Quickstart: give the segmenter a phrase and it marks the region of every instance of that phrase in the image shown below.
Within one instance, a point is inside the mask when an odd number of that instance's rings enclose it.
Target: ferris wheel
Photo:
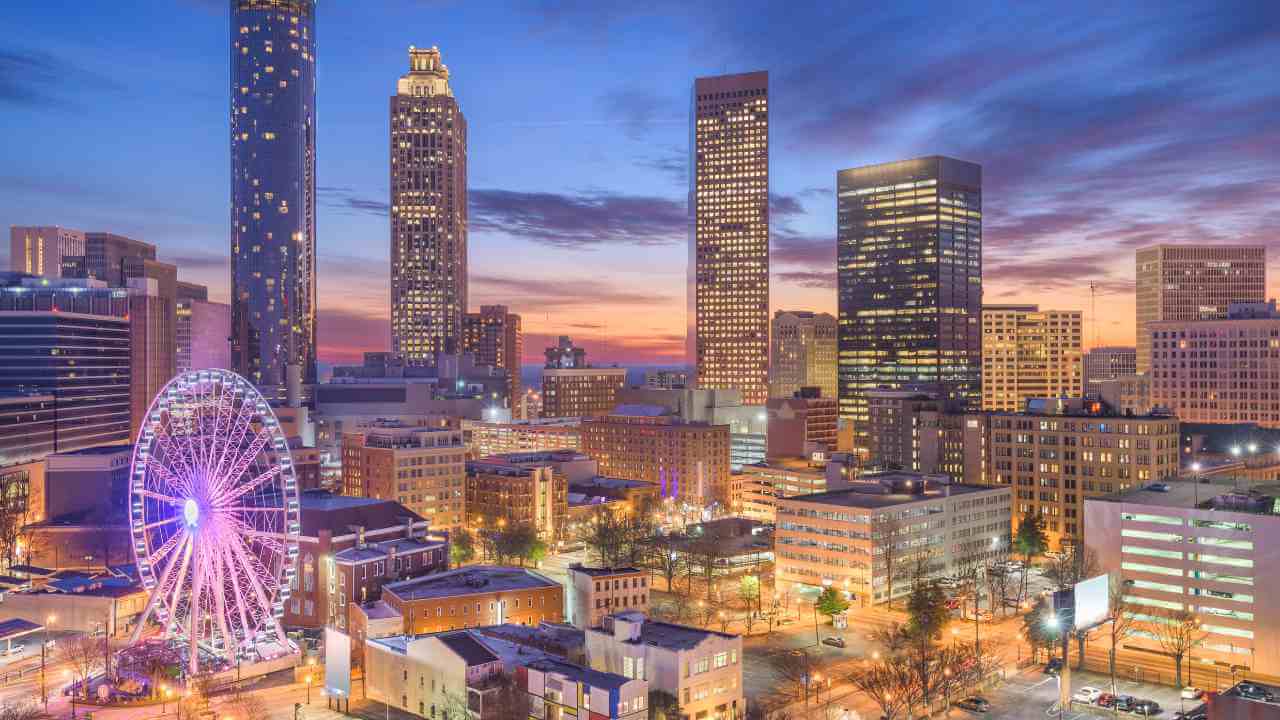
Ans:
[[[154,399],[140,428],[132,460],[130,483],[130,521],[134,553],[141,581],[149,593],[148,603],[132,635],[135,643],[152,617],[169,638],[186,644],[188,672],[242,659],[254,660],[280,655],[292,650],[279,622],[296,570],[300,527],[298,487],[287,441],[271,408],[249,381],[225,369],[186,372],[172,379]]]

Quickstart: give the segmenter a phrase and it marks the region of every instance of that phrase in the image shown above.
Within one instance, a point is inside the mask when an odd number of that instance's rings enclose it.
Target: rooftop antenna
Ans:
[[[1096,349],[1098,345],[1098,332],[1096,312],[1096,282],[1091,279],[1089,286],[1091,297],[1091,309],[1090,313],[1091,317],[1092,332],[1091,349]]]

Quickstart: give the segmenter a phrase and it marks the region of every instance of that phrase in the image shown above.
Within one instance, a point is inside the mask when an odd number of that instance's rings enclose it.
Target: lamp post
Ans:
[[[815,598],[812,606],[815,637],[815,646],[818,646],[822,643],[819,635],[818,618],[818,600]]]
[[[311,704],[311,688],[313,681],[313,676],[309,673],[306,677],[307,698],[306,702],[307,706]]]
[[[49,628],[56,620],[56,615],[51,614],[47,616],[43,634],[43,639],[41,647],[41,696],[44,709],[47,713],[48,703],[48,696],[46,680],[46,663],[47,657]]]
[[[951,687],[950,684],[950,680],[952,673],[950,668],[944,668],[944,701],[945,705],[944,710],[944,714],[949,712],[950,704],[949,695]]]

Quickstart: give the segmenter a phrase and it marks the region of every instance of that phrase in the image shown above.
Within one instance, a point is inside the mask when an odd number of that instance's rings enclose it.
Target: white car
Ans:
[[[1085,686],[1080,688],[1073,694],[1072,699],[1076,701],[1091,704],[1096,702],[1099,697],[1103,694],[1102,690],[1098,688],[1089,686]]]
[[[25,648],[23,644],[13,643],[7,650],[5,654],[12,655],[20,655],[24,652]]]
[[[1180,694],[1181,699],[1189,699],[1191,700],[1198,699],[1203,696],[1203,690],[1197,687],[1189,686],[1182,688]]]

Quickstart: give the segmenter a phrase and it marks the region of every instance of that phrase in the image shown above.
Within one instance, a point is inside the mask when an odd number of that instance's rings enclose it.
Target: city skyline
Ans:
[[[669,8],[653,13],[574,9],[517,9],[490,35],[466,31],[493,8],[453,6],[429,15],[419,9],[323,7],[317,21],[320,68],[317,152],[320,361],[354,362],[363,350],[388,350],[385,79],[400,75],[406,47],[439,45],[463,80],[454,89],[472,121],[472,307],[501,302],[526,319],[526,363],[557,334],[572,333],[599,362],[684,363],[688,86],[696,76],[766,69],[779,80],[772,104],[772,310],[791,308],[834,313],[835,175],[837,169],[938,153],[968,159],[984,167],[984,301],[1032,303],[1085,311],[1085,344],[1133,344],[1133,250],[1157,242],[1267,243],[1276,217],[1274,172],[1264,150],[1274,139],[1276,88],[1262,82],[1265,28],[1274,26],[1275,9],[1224,4],[1214,13],[1159,8],[1113,18],[1029,16],[1030,9],[990,16],[980,49],[970,34],[920,52],[890,72],[852,85],[844,81],[879,62],[846,50],[851,43],[885,50],[948,22],[948,10],[914,18],[923,5],[865,18],[866,31],[801,13],[783,24],[776,14]],[[227,300],[226,42],[229,16],[223,3],[197,2],[142,11],[127,22],[90,7],[76,26],[37,6],[14,8],[15,21],[51,41],[37,46],[14,41],[0,56],[0,102],[16,127],[0,144],[9,159],[0,216],[10,225],[54,225],[119,233],[158,245],[161,259],[179,264],[184,279],[209,284],[211,300]],[[655,88],[611,74],[611,57],[645,62],[669,82]],[[1088,281],[1097,280],[1106,317],[1093,327]],[[966,71],[939,87],[931,77],[954,61]],[[537,50],[540,72],[513,71],[517,58]],[[146,53],[149,83],[126,70]],[[736,33],[710,35],[711,20],[731,22]],[[1146,80],[1110,81],[1140,67]],[[157,27],[185,30],[156,40]],[[559,89],[556,103],[541,102],[550,89]],[[1092,82],[1070,69],[1085,64]]]

